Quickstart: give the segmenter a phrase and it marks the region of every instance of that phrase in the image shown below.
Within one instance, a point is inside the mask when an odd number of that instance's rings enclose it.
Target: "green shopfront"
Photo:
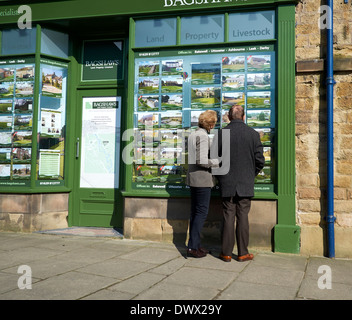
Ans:
[[[199,114],[207,109],[215,110],[219,116],[215,131],[228,124],[228,110],[234,103],[245,107],[247,124],[259,132],[264,146],[265,166],[256,179],[254,199],[250,215],[251,246],[268,248],[281,252],[299,253],[300,230],[296,224],[295,189],[295,1],[178,0],[155,0],[118,4],[114,0],[88,1],[67,1],[38,1],[22,9],[5,1],[0,7],[0,224],[2,230],[35,231],[76,226],[112,227],[121,229],[125,238],[167,241],[186,241],[190,206],[189,189],[185,183],[188,162],[187,137],[197,125]],[[208,218],[204,230],[204,238],[218,242],[221,222],[221,204],[218,190],[215,186]],[[18,20],[28,22],[31,17],[30,28],[19,28]]]

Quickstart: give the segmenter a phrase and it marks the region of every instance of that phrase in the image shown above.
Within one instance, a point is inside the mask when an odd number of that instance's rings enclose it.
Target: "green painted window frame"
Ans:
[[[238,43],[239,45],[262,44],[271,43],[275,44],[276,62],[276,138],[276,181],[273,193],[260,192],[255,194],[254,200],[272,200],[277,202],[277,223],[274,228],[274,250],[280,252],[299,253],[300,247],[300,227],[296,225],[295,184],[295,68],[295,2],[288,4],[279,4],[275,7],[271,6],[256,8],[256,10],[271,9],[276,10],[276,39],[272,41],[251,41]],[[128,78],[128,93],[127,128],[133,128],[134,98],[134,69],[135,53],[142,50],[153,50],[153,47],[143,48],[134,48],[134,18],[130,18],[130,36]],[[168,192],[158,190],[144,191],[132,189],[132,165],[126,165],[125,184],[125,190],[122,194],[129,197],[158,197],[163,198],[188,197],[189,193]],[[192,45],[179,45],[179,32],[177,36],[178,42],[174,48],[185,48],[192,47]],[[238,44],[231,42],[225,42],[228,38],[228,30],[225,30],[225,41],[224,46]],[[203,47],[208,47],[213,45],[204,43]],[[194,11],[193,15],[202,14]],[[242,8],[247,11],[252,8]],[[145,19],[148,17],[137,17]],[[201,48],[202,44],[196,46]],[[125,146],[129,142],[124,142]],[[225,23],[227,18],[225,14]]]

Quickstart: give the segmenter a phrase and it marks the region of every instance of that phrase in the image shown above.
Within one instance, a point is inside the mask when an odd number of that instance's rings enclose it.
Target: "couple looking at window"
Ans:
[[[188,145],[189,166],[187,174],[187,183],[190,187],[191,195],[191,210],[187,256],[197,258],[205,257],[210,251],[201,246],[200,234],[208,214],[212,188],[215,184],[213,180],[217,179],[219,184],[222,202],[221,251],[219,258],[226,262],[230,262],[236,239],[238,252],[237,261],[247,261],[253,259],[253,254],[248,252],[249,232],[248,214],[251,206],[251,199],[254,195],[254,179],[264,166],[265,160],[263,154],[263,147],[258,133],[252,128],[245,124],[245,114],[242,106],[234,105],[229,111],[229,124],[215,134],[213,141],[211,142],[208,135],[217,122],[217,113],[212,110],[204,111],[199,117],[198,128],[189,136]]]

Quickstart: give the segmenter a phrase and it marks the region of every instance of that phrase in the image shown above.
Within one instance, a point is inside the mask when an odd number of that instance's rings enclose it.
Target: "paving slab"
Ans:
[[[28,290],[28,289],[10,291],[1,295],[1,299],[10,300],[14,299],[19,300],[75,300],[97,291],[105,287],[116,283],[116,279],[89,274],[82,273],[74,271],[40,281],[32,285],[32,289]]]
[[[268,284],[252,283],[248,282],[234,281],[231,285],[222,292],[216,299],[219,300],[291,300],[295,299],[297,293],[297,289],[293,287],[285,287]]]

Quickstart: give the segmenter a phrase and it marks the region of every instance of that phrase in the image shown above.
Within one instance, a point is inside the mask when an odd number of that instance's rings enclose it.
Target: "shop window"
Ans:
[[[240,41],[263,40],[269,40],[275,38],[275,13],[272,9],[272,11],[260,11],[248,13],[235,13],[229,14],[229,41]]]
[[[219,43],[224,41],[224,15],[206,15],[204,16],[185,17],[181,18],[181,44],[190,44],[213,43]]]
[[[138,47],[166,46],[172,45],[176,45],[176,18],[169,18],[165,19],[158,19],[140,20],[136,21],[135,28],[135,35],[136,33],[135,42],[135,46]]]
[[[66,121],[66,104],[67,82],[67,65],[60,63],[42,59],[42,62],[40,70],[40,96],[39,105],[38,128],[37,180],[37,185],[61,185],[64,178],[65,133]]]
[[[1,54],[3,55],[22,54],[26,54],[35,53],[36,47],[36,27],[31,29],[16,29],[4,30],[2,31],[1,48]]]
[[[186,189],[187,153],[187,137],[191,131],[198,127],[198,116],[206,110],[215,110],[219,116],[215,129],[221,129],[229,123],[228,112],[232,105],[237,104],[244,107],[246,114],[246,123],[259,132],[264,147],[265,167],[256,179],[256,191],[273,191],[275,166],[273,147],[273,138],[275,130],[275,54],[273,45],[261,46],[252,46],[187,50],[187,54],[181,54],[185,51],[159,51],[156,58],[151,57],[145,58],[147,52],[139,52],[135,61],[135,84],[134,117],[135,139],[132,184],[133,188],[145,190],[156,188],[168,190],[179,190]]]
[[[64,58],[68,59],[68,47],[69,41],[68,36],[67,34],[56,31],[43,28],[42,27],[41,34],[41,53],[58,57]]]

